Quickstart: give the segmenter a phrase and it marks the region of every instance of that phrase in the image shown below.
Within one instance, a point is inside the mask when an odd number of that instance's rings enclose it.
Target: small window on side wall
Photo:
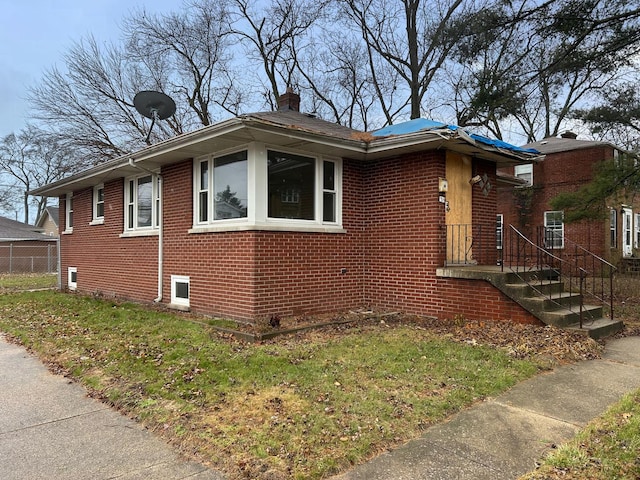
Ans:
[[[187,276],[171,275],[171,304],[177,306],[190,308],[190,277]]]
[[[66,195],[65,202],[65,229],[63,233],[73,233],[73,195],[74,194],[70,193]]]
[[[100,224],[104,223],[104,185],[102,184],[94,187],[93,192],[93,213],[92,224]]]
[[[68,267],[68,278],[67,285],[69,290],[76,290],[77,288],[77,267]]]
[[[528,185],[526,186],[533,186],[533,164],[526,164],[524,165],[516,165],[514,171],[516,177],[526,181]]]

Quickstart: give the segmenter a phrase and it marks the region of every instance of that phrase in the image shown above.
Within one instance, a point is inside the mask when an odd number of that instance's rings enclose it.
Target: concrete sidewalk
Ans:
[[[23,348],[7,343],[0,334],[0,480],[66,479],[149,479],[168,480],[173,479],[222,480],[223,476],[199,464],[183,460],[167,445],[137,424],[101,403],[87,397],[85,389],[63,377],[52,374],[34,357],[28,354]]]
[[[609,340],[602,359],[587,361],[559,368],[521,383],[499,397],[485,401],[452,417],[448,422],[436,425],[427,430],[423,436],[333,479],[335,480],[450,480],[513,479],[535,468],[537,462],[552,446],[569,440],[592,419],[598,416],[625,394],[640,387],[640,336]]]
[[[562,367],[519,384],[499,397],[482,402],[427,430],[423,436],[333,479],[335,480],[361,480],[513,479],[535,468],[535,463],[552,445],[564,442],[626,393],[640,387],[640,337],[608,340],[604,358]],[[38,360],[20,347],[8,343],[0,336],[0,480],[49,479],[174,479],[223,480],[224,476],[199,464],[181,459],[171,448],[138,425],[99,402],[87,397],[82,387],[47,371]]]

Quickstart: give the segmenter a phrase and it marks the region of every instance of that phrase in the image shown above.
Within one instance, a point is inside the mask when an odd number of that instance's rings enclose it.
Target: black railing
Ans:
[[[496,239],[496,228],[492,225],[451,224],[442,226],[446,237],[446,253],[445,266],[466,265],[495,265],[499,262],[500,250],[496,249],[502,244]]]
[[[601,305],[608,307],[611,320],[614,316],[613,305],[613,278],[617,268],[609,262],[594,254],[575,242],[561,235],[557,232],[544,227],[537,227],[538,244],[544,246],[548,251],[552,251],[557,256],[569,262],[584,273],[583,284],[583,294],[594,300]],[[580,287],[576,284],[569,283],[567,287],[570,291],[574,291]]]
[[[543,228],[538,230],[537,243],[531,241],[514,227],[510,225],[506,232],[506,240],[503,245],[502,268],[513,272],[539,294],[573,312],[576,307],[572,301],[562,305],[554,296],[551,289],[542,288],[553,280],[563,283],[566,291],[579,294],[580,327],[582,328],[585,314],[584,303],[585,296],[595,299],[600,305],[608,307],[610,317],[613,321],[613,276],[616,267],[566,238],[560,238],[555,232]]]

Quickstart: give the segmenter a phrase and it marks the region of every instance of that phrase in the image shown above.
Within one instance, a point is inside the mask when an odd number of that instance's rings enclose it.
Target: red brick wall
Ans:
[[[66,287],[68,267],[76,267],[78,291],[97,293],[141,301],[152,301],[157,295],[157,236],[128,238],[120,238],[124,227],[124,197],[123,193],[124,183],[122,179],[105,183],[104,195],[105,203],[105,219],[103,225],[90,225],[92,218],[92,188],[74,192],[74,220],[73,233],[61,235],[62,283]],[[65,197],[60,197],[60,219],[61,231],[65,230]]]
[[[170,302],[171,275],[190,276],[190,308],[196,312],[242,320],[262,320],[274,315],[289,316],[341,311],[363,307],[453,318],[457,315],[475,319],[511,319],[531,322],[531,317],[487,283],[438,278],[435,270],[444,264],[445,234],[443,228],[445,217],[444,205],[438,202],[438,178],[445,176],[445,151],[434,151],[368,163],[345,159],[343,165],[343,226],[347,233],[314,233],[262,231],[187,233],[192,226],[192,163],[190,159],[163,168],[163,303]],[[105,183],[105,225],[91,225],[92,189],[75,192],[73,233],[62,236],[64,284],[68,265],[78,268],[78,290],[151,302],[157,295],[157,270],[158,236],[121,238],[124,223],[123,180]],[[492,187],[485,196],[478,185],[473,187],[473,221],[487,226],[482,253],[490,262],[495,262],[495,167],[493,163],[474,160],[473,174],[488,175]],[[64,201],[62,197],[60,211],[64,218]]]
[[[531,213],[523,216],[518,207],[517,195],[511,187],[500,188],[498,198],[498,213],[504,213],[505,230],[508,225],[512,224],[531,239],[535,239],[537,228],[544,226],[544,212],[552,210],[550,201],[561,192],[574,192],[592,179],[595,165],[603,160],[613,158],[613,151],[612,147],[598,146],[596,147],[548,154],[542,162],[534,165],[533,177],[534,181]],[[583,221],[565,225],[565,238],[580,245],[601,257],[608,258],[611,254],[608,244],[608,218],[602,221]],[[506,173],[514,174],[514,168],[505,169]]]
[[[170,275],[190,275],[190,303],[194,311],[246,320],[268,318],[272,315],[297,315],[330,312],[356,308],[362,305],[363,294],[362,201],[362,168],[358,163],[344,160],[343,224],[348,233],[340,234],[259,231],[253,232],[230,232],[191,234],[187,233],[192,226],[191,160],[164,169],[164,288],[165,300],[170,301]]]

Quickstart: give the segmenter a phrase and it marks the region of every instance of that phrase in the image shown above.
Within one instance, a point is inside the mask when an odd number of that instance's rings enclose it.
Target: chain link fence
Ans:
[[[58,266],[58,245],[56,241],[44,243],[29,243],[25,242],[17,243],[6,243],[0,244],[0,273],[53,273],[57,272]]]

